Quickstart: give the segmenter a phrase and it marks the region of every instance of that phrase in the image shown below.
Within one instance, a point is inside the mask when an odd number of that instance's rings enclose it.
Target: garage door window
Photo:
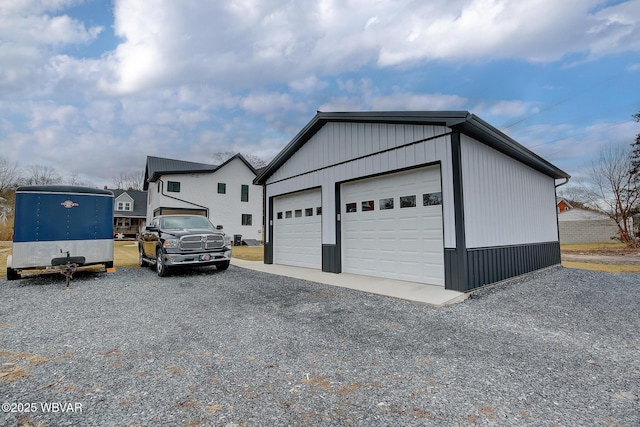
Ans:
[[[302,217],[302,211],[301,209],[297,209],[296,211],[295,209],[295,216],[296,218],[301,217]]]
[[[400,199],[400,208],[416,207],[416,197],[417,196],[414,195],[410,196],[401,196]]]
[[[440,205],[442,204],[442,192],[436,192],[438,193],[433,193],[423,194],[423,206],[427,206]]]
[[[277,215],[277,219],[283,219],[283,212],[278,212]]]
[[[386,210],[393,209],[394,207],[394,199],[392,198],[386,198],[384,199],[380,199],[379,202],[380,210]]]
[[[322,207],[317,207],[316,210],[316,215],[318,216],[322,215]]]
[[[361,209],[363,212],[368,211],[373,211],[374,209],[374,201],[372,200],[368,200],[370,201],[365,201],[361,202]]]
[[[305,216],[310,217],[308,216],[313,216],[313,208],[306,208],[305,211]]]
[[[357,212],[357,203],[353,202],[354,203],[348,203],[347,202],[345,211],[348,213]]]
[[[285,214],[285,218],[292,218],[292,211],[286,211]]]

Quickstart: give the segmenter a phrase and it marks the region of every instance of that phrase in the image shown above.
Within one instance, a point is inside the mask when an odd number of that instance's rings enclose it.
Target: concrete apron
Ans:
[[[441,307],[464,301],[469,294],[445,289],[445,287],[390,279],[344,273],[330,273],[315,269],[273,264],[265,264],[261,261],[250,261],[233,258],[230,264],[243,268],[320,283],[336,286],[413,301],[425,303],[435,307]]]

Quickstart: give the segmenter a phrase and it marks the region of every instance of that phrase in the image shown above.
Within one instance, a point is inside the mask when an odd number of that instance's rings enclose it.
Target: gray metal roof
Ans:
[[[264,184],[269,177],[276,171],[298,150],[307,142],[327,123],[336,122],[382,123],[401,124],[436,125],[445,126],[470,136],[483,143],[539,171],[556,179],[569,179],[570,175],[553,165],[478,117],[466,111],[380,111],[378,112],[319,112],[261,172],[253,182],[257,184]]]
[[[149,182],[154,182],[163,175],[168,174],[199,173],[215,171],[218,167],[217,165],[213,165],[158,157],[151,156],[147,156],[147,160],[144,181],[143,189],[147,191]]]
[[[236,158],[242,160],[245,164],[253,173],[257,175],[255,168],[240,154],[236,154],[220,165],[213,165],[201,163],[150,156],[147,156],[147,161],[145,173],[143,189],[147,191],[149,182],[154,182],[163,175],[170,174],[212,173],[221,168]]]

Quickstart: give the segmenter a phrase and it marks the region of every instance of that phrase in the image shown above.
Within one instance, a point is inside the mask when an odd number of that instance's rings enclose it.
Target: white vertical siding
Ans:
[[[328,123],[315,135],[278,170],[267,180],[267,198],[279,195],[316,187],[322,187],[322,236],[323,244],[336,244],[335,201],[335,183],[441,161],[443,202],[444,240],[445,247],[455,247],[455,237],[451,159],[450,136],[447,135],[393,151],[378,152],[419,140],[446,134],[448,129],[444,127],[407,125],[346,123]]]
[[[415,141],[440,135],[450,132],[448,128],[440,126],[357,123],[327,123],[314,135],[312,139],[291,156],[289,160],[270,177],[269,181],[273,182],[356,158],[407,144]]]
[[[474,248],[557,241],[557,230],[554,179],[539,172],[463,134],[461,140],[465,232],[467,247]]]

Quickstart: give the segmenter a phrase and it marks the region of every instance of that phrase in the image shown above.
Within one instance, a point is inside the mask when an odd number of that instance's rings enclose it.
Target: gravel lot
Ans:
[[[203,426],[354,425],[358,426],[491,425],[571,426],[640,425],[640,274],[616,275],[556,267],[483,290],[459,305],[437,309],[426,305],[232,267],[223,273],[213,269],[184,271],[160,280],[151,269],[118,269],[116,273],[77,273],[68,291],[61,275],[42,276],[2,283],[0,307],[0,396],[3,403],[0,425],[79,426]]]

